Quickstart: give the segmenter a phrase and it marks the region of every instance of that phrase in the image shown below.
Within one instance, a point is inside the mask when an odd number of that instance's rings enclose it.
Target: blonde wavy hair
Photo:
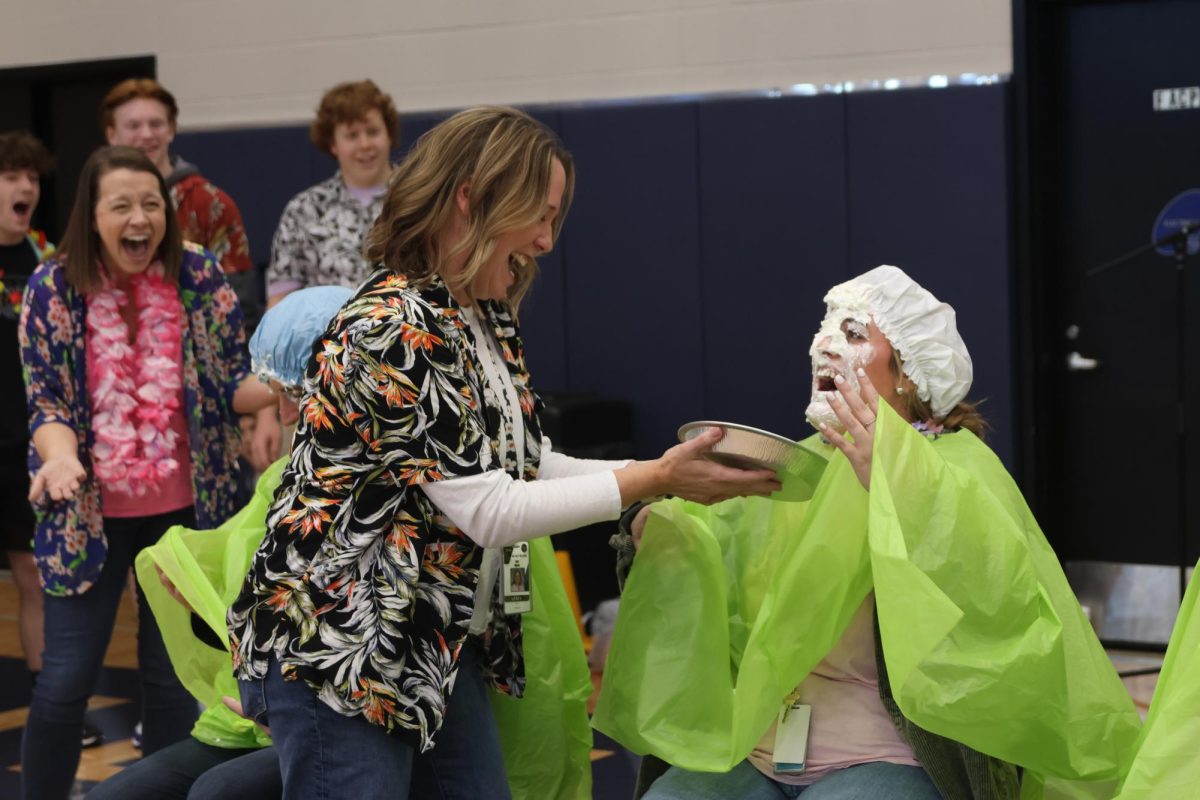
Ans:
[[[948,430],[968,429],[981,440],[985,440],[992,427],[978,410],[980,403],[960,401],[941,420],[937,420],[930,405],[919,397],[918,392],[914,390],[906,392],[900,397],[911,419],[926,422],[936,422]],[[893,348],[890,366],[892,373],[898,378],[905,374],[903,360],[898,350]]]
[[[546,212],[547,192],[554,161],[560,161],[567,177],[559,211],[551,227],[556,241],[573,195],[575,176],[573,160],[553,132],[523,112],[507,107],[481,107],[459,112],[423,135],[395,170],[380,215],[366,238],[364,255],[370,264],[381,264],[409,278],[415,286],[424,286],[452,259],[467,252],[465,267],[446,281],[458,296],[470,297],[470,284],[494,252],[496,240],[503,233],[535,225]],[[438,240],[457,214],[456,193],[463,184],[469,184],[467,223],[464,239],[450,252],[439,252]],[[507,295],[515,312],[538,272],[535,260],[512,265],[517,278]]]

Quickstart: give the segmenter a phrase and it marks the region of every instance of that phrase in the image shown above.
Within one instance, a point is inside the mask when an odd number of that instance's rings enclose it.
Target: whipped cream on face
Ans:
[[[860,390],[857,370],[871,363],[875,356],[874,347],[867,342],[871,317],[865,297],[852,292],[846,292],[835,298],[832,293],[827,298],[827,312],[814,338],[809,352],[812,362],[812,393],[810,402],[805,412],[806,420],[819,430],[822,423],[838,431],[844,428],[831,406],[830,399],[838,390],[833,380],[838,376],[843,377],[852,393]],[[852,344],[848,337],[848,332],[861,334],[861,344]]]

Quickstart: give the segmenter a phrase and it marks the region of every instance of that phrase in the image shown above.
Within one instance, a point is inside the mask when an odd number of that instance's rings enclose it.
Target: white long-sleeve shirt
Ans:
[[[427,496],[457,527],[478,544],[486,548],[495,548],[604,521],[617,519],[621,511],[620,491],[613,471],[630,462],[618,460],[577,459],[554,451],[551,440],[543,437],[538,480],[531,482],[514,479],[501,469],[493,469],[478,475],[450,479],[421,485]],[[482,326],[473,310],[465,309],[463,316],[471,327],[478,345],[477,352],[484,375],[494,393],[509,405],[510,417],[516,421],[522,420],[515,388],[499,354],[493,335]],[[523,463],[524,431],[514,430],[513,437],[518,447],[518,461]],[[507,436],[502,429],[501,453],[507,448]]]
[[[518,481],[502,470],[496,469],[477,475],[423,484],[422,488],[433,503],[461,530],[480,546],[493,548],[618,518],[621,511],[620,491],[613,471],[629,462],[579,459],[554,452],[549,439],[544,439],[538,481]]]

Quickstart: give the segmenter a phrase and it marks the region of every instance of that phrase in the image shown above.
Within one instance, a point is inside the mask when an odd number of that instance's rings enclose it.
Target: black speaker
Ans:
[[[555,451],[579,458],[626,459],[633,457],[633,410],[628,402],[599,396],[593,393],[552,393],[542,395],[545,407],[540,416],[543,433],[553,441]]]
[[[554,450],[573,457],[596,459],[631,459],[634,453],[632,408],[628,402],[603,397],[590,393],[556,393],[542,395],[545,406],[540,416],[544,435],[551,439]],[[553,538],[555,549],[569,552],[581,606],[584,611],[594,609],[601,601],[619,595],[615,574],[615,552],[608,546],[608,540],[618,527],[614,521],[592,525],[579,529],[557,534]]]

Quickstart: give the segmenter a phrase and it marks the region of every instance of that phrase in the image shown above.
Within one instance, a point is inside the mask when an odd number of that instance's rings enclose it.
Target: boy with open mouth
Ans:
[[[43,644],[43,606],[41,590],[31,544],[35,522],[27,497],[30,486],[25,462],[29,439],[25,398],[23,379],[17,330],[26,281],[37,265],[55,251],[43,231],[32,229],[32,220],[40,199],[40,179],[54,168],[53,157],[36,137],[22,131],[0,133],[0,375],[6,375],[5,384],[15,390],[0,393],[0,523],[8,561],[18,590],[18,615],[20,642],[32,678],[41,671]],[[82,739],[84,747],[100,744],[101,736],[95,728],[86,724]]]

